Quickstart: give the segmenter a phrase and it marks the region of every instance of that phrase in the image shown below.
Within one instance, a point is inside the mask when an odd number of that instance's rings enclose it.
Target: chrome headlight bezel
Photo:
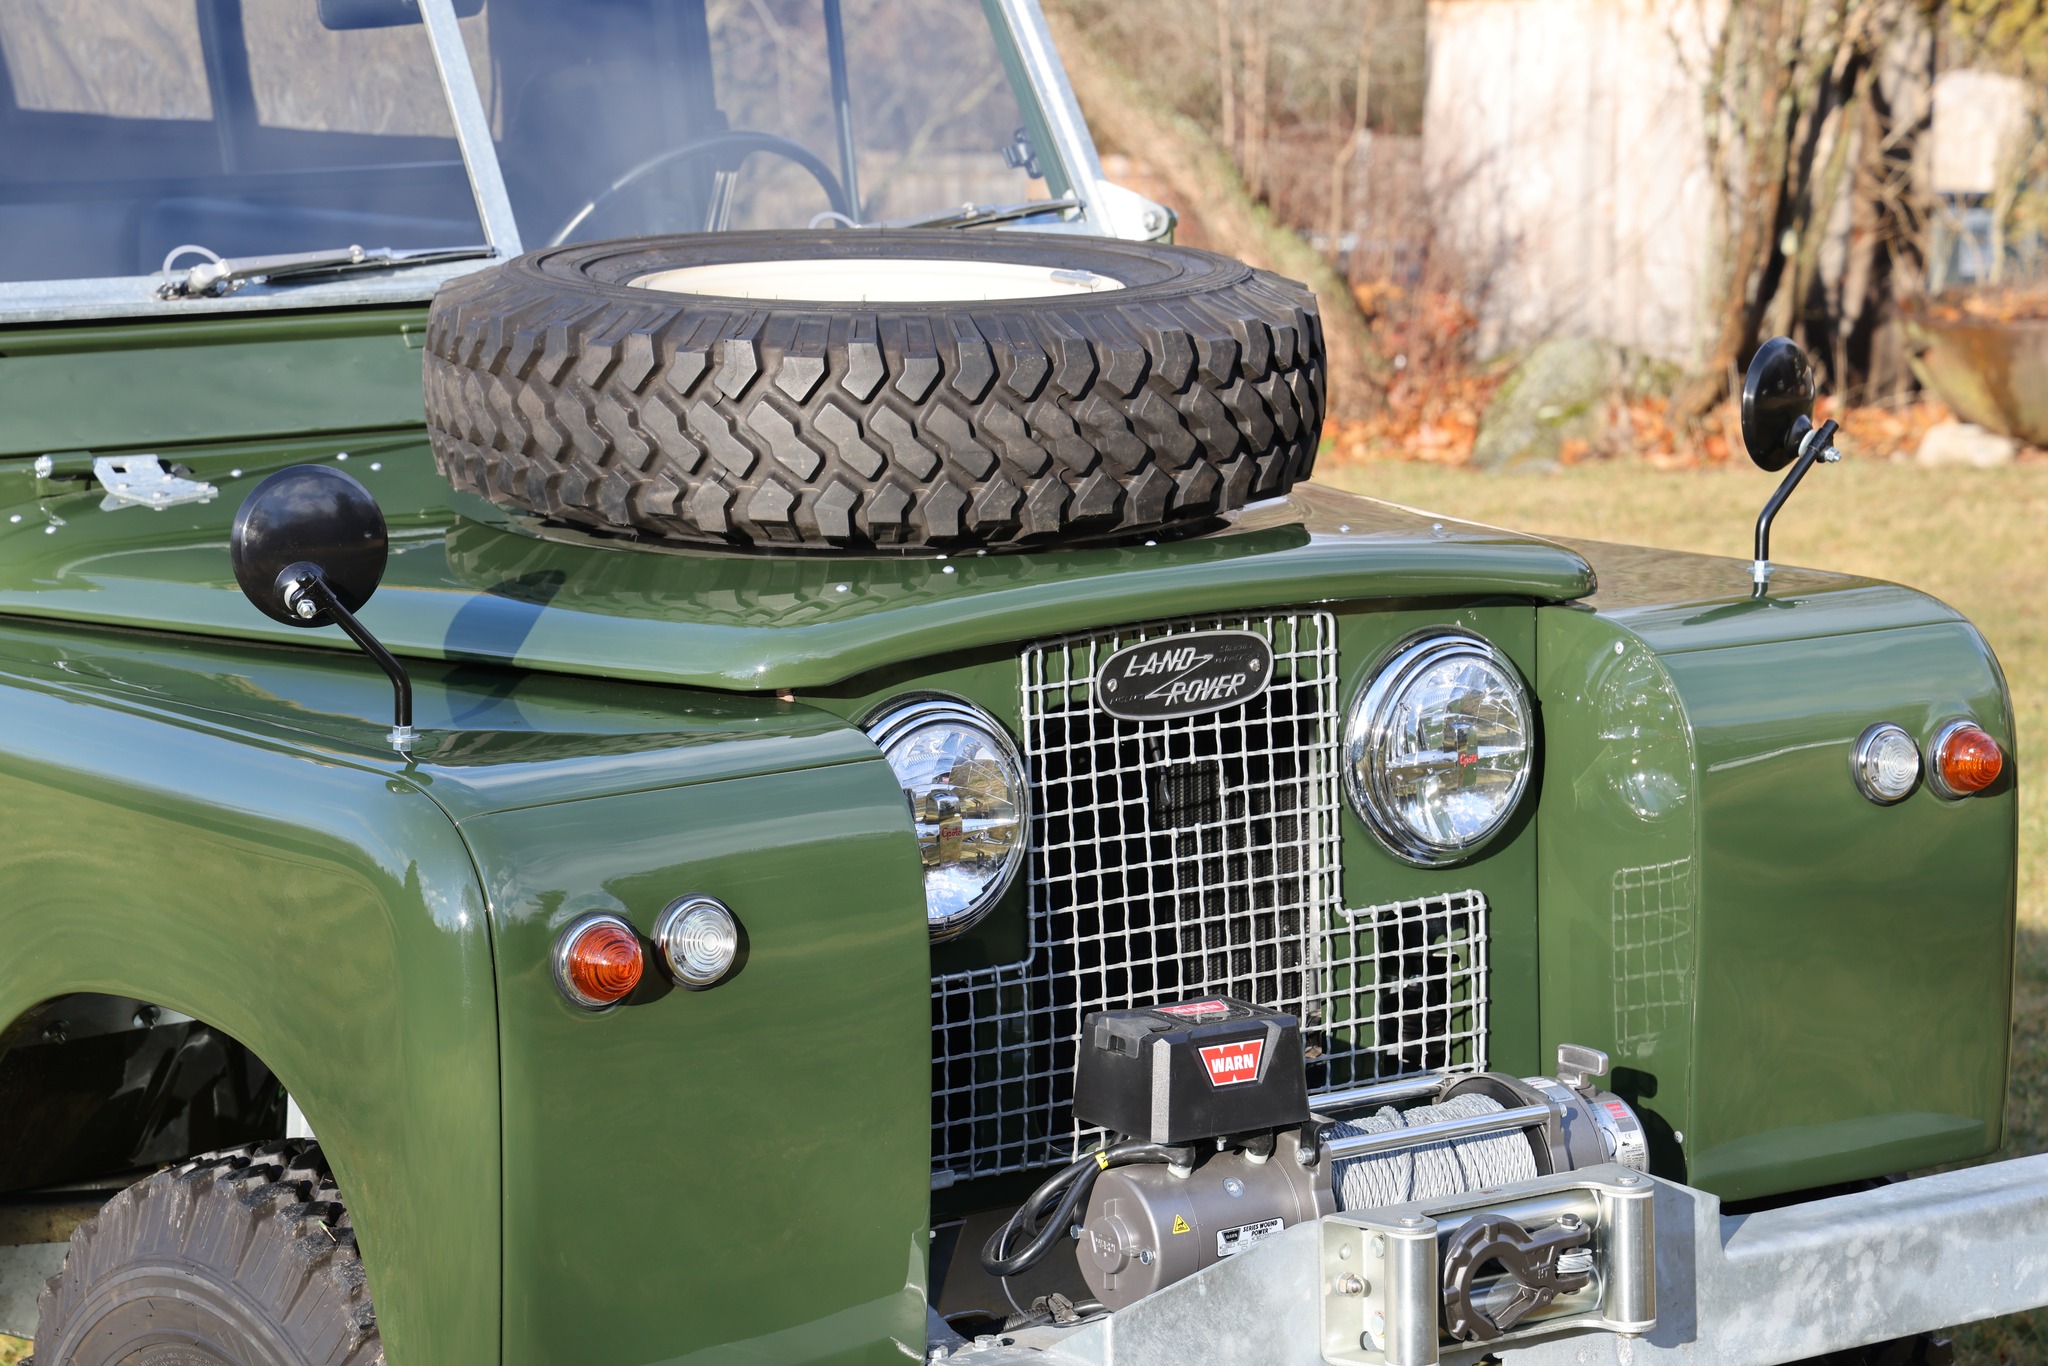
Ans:
[[[1462,630],[1434,628],[1400,640],[1375,664],[1347,710],[1342,750],[1345,789],[1352,808],[1376,839],[1397,858],[1419,867],[1440,867],[1462,862],[1486,848],[1512,820],[1522,803],[1536,759],[1535,715],[1521,675],[1507,655],[1483,637]],[[1432,668],[1462,658],[1479,661],[1496,673],[1512,697],[1526,743],[1527,757],[1514,777],[1497,815],[1479,833],[1458,842],[1433,838],[1400,817],[1388,792],[1385,768],[1390,724],[1406,690]]]
[[[927,894],[927,923],[931,941],[936,944],[956,938],[981,921],[1013,886],[1029,849],[1032,809],[1028,776],[1019,750],[1006,728],[986,711],[962,699],[938,694],[918,694],[891,700],[871,714],[862,727],[887,760],[893,748],[916,733],[938,725],[973,734],[986,743],[999,759],[1010,786],[1019,832],[999,871],[967,905],[936,913]],[[906,800],[911,803],[915,820],[915,802],[906,786]],[[905,778],[901,770],[890,760],[900,783]]]

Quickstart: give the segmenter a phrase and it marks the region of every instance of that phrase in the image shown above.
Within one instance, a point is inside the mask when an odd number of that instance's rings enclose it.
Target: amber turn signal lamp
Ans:
[[[1997,781],[2003,770],[2003,754],[1996,740],[1979,726],[1966,722],[1955,722],[1942,731],[1935,744],[1932,772],[1937,790],[1945,797],[1960,798],[1982,791]]]
[[[644,959],[639,937],[628,923],[616,916],[603,914],[580,919],[566,928],[557,942],[554,965],[557,986],[570,1002],[587,1010],[600,1010],[618,1003],[634,991],[643,975]]]

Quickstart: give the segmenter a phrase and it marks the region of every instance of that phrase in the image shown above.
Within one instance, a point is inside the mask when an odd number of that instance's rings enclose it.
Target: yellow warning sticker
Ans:
[[[1185,1234],[1193,1231],[1184,1216],[1176,1215],[1171,1228],[1171,1234]]]

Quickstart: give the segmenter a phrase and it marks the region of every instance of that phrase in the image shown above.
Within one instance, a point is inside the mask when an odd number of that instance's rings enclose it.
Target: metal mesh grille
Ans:
[[[1015,963],[934,978],[933,1167],[941,1182],[1029,1169],[1068,1159],[1094,1132],[1078,1129],[1071,1116],[1072,1076],[1081,1019],[1088,1013],[1206,993],[1227,994],[1295,1013],[1303,1020],[1312,1089],[1326,1089],[1425,1070],[1484,1066],[1486,902],[1477,892],[1349,912],[1339,902],[1336,652],[1334,617],[1320,613],[1190,619],[1057,639],[1023,654],[1023,740],[1034,801],[1027,956]],[[1143,722],[1115,719],[1092,705],[1096,668],[1117,650],[1137,642],[1206,628],[1256,631],[1274,647],[1273,681],[1259,699],[1206,716]]]
[[[1619,869],[1612,876],[1614,1038],[1623,1049],[1645,1049],[1689,1015],[1693,998],[1693,863],[1691,858]]]

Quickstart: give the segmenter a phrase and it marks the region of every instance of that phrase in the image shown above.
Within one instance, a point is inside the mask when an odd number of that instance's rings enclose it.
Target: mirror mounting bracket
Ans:
[[[1753,598],[1764,597],[1771,573],[1770,532],[1776,515],[1816,461],[1833,464],[1841,457],[1833,442],[1840,427],[1831,419],[1816,427],[1812,419],[1817,390],[1811,365],[1803,351],[1789,338],[1780,336],[1766,341],[1751,359],[1746,372],[1740,404],[1742,435],[1750,458],[1763,470],[1773,473],[1792,466],[1757,518],[1752,569]]]
[[[284,568],[278,579],[279,594],[288,611],[309,624],[317,623],[323,615],[341,628],[390,678],[393,688],[393,724],[387,737],[393,748],[404,751],[414,742],[412,682],[404,665],[358,619],[340,599],[318,566],[305,561]]]
[[[1755,543],[1752,573],[1754,595],[1761,596],[1765,590],[1771,573],[1770,552],[1770,532],[1775,517],[1794,490],[1816,462],[1833,464],[1839,461],[1840,453],[1832,442],[1840,427],[1831,418],[1815,429],[1808,418],[1801,417],[1792,434],[1798,445],[1799,454],[1791,468],[1758,516],[1755,529]]]

